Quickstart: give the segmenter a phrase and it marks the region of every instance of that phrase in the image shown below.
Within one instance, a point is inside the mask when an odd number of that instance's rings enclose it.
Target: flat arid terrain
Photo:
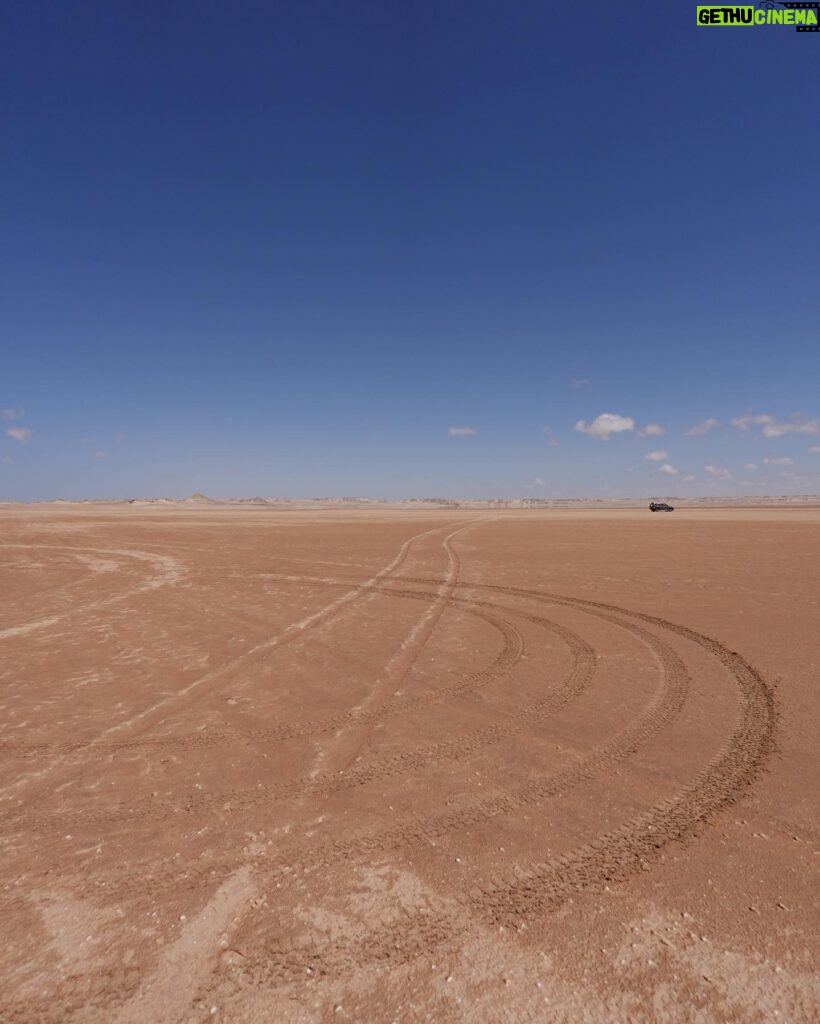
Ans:
[[[686,509],[654,516],[644,508],[541,510],[45,505],[0,509],[0,921],[0,1016],[4,1024],[378,1022],[534,1022],[668,1024],[806,1024],[820,1019],[818,919],[818,718],[820,508]]]

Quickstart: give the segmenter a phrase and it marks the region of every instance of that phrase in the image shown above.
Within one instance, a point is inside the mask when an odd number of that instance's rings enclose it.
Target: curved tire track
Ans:
[[[652,635],[615,617],[607,615],[607,619],[636,633],[657,655],[661,669],[661,682],[656,696],[642,715],[610,741],[592,750],[568,768],[498,796],[477,798],[454,810],[415,817],[384,830],[332,841],[320,847],[298,847],[285,850],[275,858],[258,858],[255,865],[271,877],[289,874],[297,864],[301,869],[326,868],[345,860],[371,858],[392,849],[408,845],[429,845],[458,829],[480,825],[489,820],[560,795],[626,758],[668,723],[678,712],[684,701],[689,680],[685,669],[675,652]],[[178,871],[171,871],[149,876],[152,884],[196,886],[200,882],[227,875],[236,868],[236,858],[205,865],[199,871],[187,872],[182,880]],[[560,689],[550,696],[551,710],[558,710],[580,693],[591,677],[593,652],[589,649]],[[501,608],[541,625],[564,628],[539,616],[487,602],[478,602],[493,608]],[[143,891],[146,875],[141,875],[132,891],[137,894]],[[113,883],[119,896],[128,886],[128,879]],[[223,793],[208,801],[209,805],[224,804],[227,796]],[[256,793],[250,793],[248,802],[257,803]],[[63,817],[60,827],[67,827]]]
[[[355,587],[316,612],[289,626],[272,639],[259,643],[238,657],[199,677],[173,693],[163,697],[130,717],[105,729],[95,737],[71,751],[59,746],[50,748],[49,753],[56,759],[36,771],[27,773],[0,788],[0,797],[6,796],[31,783],[39,781],[61,768],[71,770],[74,766],[65,764],[65,754],[78,750],[98,749],[108,737],[125,730],[138,733],[161,722],[154,721],[157,713],[196,690],[200,691],[193,700],[199,699],[227,673],[255,656],[283,646],[329,620],[344,606],[371,592],[378,592],[380,582],[396,573],[406,559],[414,542],[450,526],[424,531],[409,538],[402,544],[396,557],[365,584]],[[176,582],[178,575],[159,581],[152,581],[138,589],[153,589],[167,582]],[[134,557],[158,558],[163,559],[167,556],[155,556],[139,551]],[[176,572],[178,566],[177,560],[167,558]],[[101,553],[104,549],[88,549]],[[135,590],[121,597],[130,596]],[[109,600],[100,604],[111,604]]]
[[[660,618],[606,604],[515,589],[518,594],[585,607],[594,613],[619,611],[686,638],[716,657],[734,678],[738,701],[738,721],[726,746],[673,798],[662,801],[619,827],[547,863],[534,865],[512,876],[493,879],[450,907],[376,927],[366,936],[317,945],[301,944],[297,947],[280,948],[273,941],[231,970],[245,983],[273,985],[304,978],[308,966],[312,977],[348,972],[371,963],[401,964],[441,944],[456,944],[464,925],[464,915],[497,924],[515,924],[558,908],[573,895],[612,882],[624,881],[657,857],[669,843],[689,840],[717,811],[734,801],[740,792],[754,781],[773,745],[777,716],[770,687],[754,668],[718,640]]]
[[[672,633],[698,646],[721,662],[734,682],[738,708],[736,724],[725,747],[673,797],[658,802],[620,826],[552,861],[534,865],[514,875],[494,878],[461,898],[426,913],[415,913],[398,922],[378,923],[368,934],[327,943],[281,948],[274,937],[231,970],[237,984],[276,985],[305,980],[308,966],[311,978],[348,973],[368,964],[401,964],[441,944],[457,943],[466,921],[476,917],[494,924],[517,923],[556,909],[572,895],[614,881],[624,881],[652,861],[667,844],[690,840],[716,812],[733,801],[757,777],[773,745],[777,718],[772,693],[764,679],[743,657],[715,639],[658,617],[608,604],[536,591],[485,584],[468,586],[573,607],[640,632],[664,664],[664,691],[642,715],[618,736],[557,775],[501,797],[475,802],[474,806],[335,844],[299,866],[317,867],[346,856],[367,856],[413,839],[420,841],[509,810],[511,798],[516,806],[536,802],[590,777],[629,754],[673,717],[684,700],[688,676],[679,655],[642,626],[619,618],[623,616]],[[176,883],[197,885],[219,876],[213,865],[184,879],[174,872]],[[270,877],[288,869],[285,864],[261,858],[256,865]],[[155,876],[136,880],[142,889],[161,880]],[[295,850],[287,856],[293,865]]]
[[[303,780],[277,785],[261,785],[251,790],[229,790],[188,799],[183,805],[148,798],[115,807],[39,814],[16,809],[3,817],[3,827],[0,833],[6,835],[55,827],[60,831],[94,825],[109,825],[119,822],[135,823],[147,817],[157,820],[166,820],[184,813],[191,815],[206,813],[229,803],[231,811],[241,810],[270,799],[290,797],[313,790],[311,780]],[[432,693],[407,697],[360,717],[347,712],[333,720],[334,726],[367,717],[373,721],[400,714],[453,698],[486,685],[507,674],[520,659],[524,650],[523,638],[518,630],[509,622],[480,610],[473,612],[499,630],[504,640],[503,648],[490,665]],[[373,777],[385,777],[402,770],[405,757],[415,761],[413,754],[407,754],[397,763],[388,758]],[[425,600],[431,595],[413,591],[395,591],[398,596]],[[349,785],[359,785],[371,779],[357,778],[355,773]],[[333,792],[332,777],[323,780],[328,792]],[[340,788],[347,788],[345,778],[337,779]]]

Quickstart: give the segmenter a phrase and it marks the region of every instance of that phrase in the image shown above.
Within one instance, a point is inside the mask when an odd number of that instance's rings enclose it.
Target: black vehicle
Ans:
[[[649,506],[650,511],[654,512],[659,511],[663,511],[670,512],[674,511],[674,507],[666,503],[660,502],[651,502]]]

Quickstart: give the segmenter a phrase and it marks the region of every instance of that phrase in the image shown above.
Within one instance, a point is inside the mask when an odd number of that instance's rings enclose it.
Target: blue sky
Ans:
[[[737,31],[696,26],[695,4],[373,3],[25,3],[5,4],[4,40],[0,346],[0,500],[210,493],[216,495],[678,495],[820,492],[820,226],[818,212],[820,37],[776,26]]]

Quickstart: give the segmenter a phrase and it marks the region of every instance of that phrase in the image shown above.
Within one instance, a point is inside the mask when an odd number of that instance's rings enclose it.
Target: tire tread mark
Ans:
[[[1,833],[7,835],[27,831],[35,831],[53,826],[60,830],[121,822],[134,823],[146,817],[156,821],[177,817],[180,813],[193,814],[206,813],[229,804],[231,810],[240,810],[273,798],[287,798],[301,792],[311,792],[310,779],[299,782],[271,785],[260,784],[252,790],[227,790],[188,798],[182,806],[149,797],[108,808],[95,808],[39,814],[24,807],[16,808],[4,815]],[[402,699],[373,712],[371,718],[375,720],[416,710],[429,704],[441,702],[487,685],[510,671],[523,655],[524,645],[520,631],[509,622],[479,610],[476,614],[500,630],[505,646],[490,665],[432,693]],[[403,769],[400,761],[397,765],[387,763],[372,777],[385,777]],[[359,785],[371,779],[354,775],[349,785]],[[335,791],[330,779],[324,778],[326,794]],[[401,596],[426,597],[416,591],[398,592]],[[339,788],[347,788],[344,777],[338,777]],[[342,722],[351,720],[351,715],[345,714],[336,720]],[[264,730],[262,735],[269,736],[269,730]],[[459,603],[470,604],[459,598]],[[259,733],[251,733],[256,739]]]
[[[496,925],[517,925],[522,921],[557,909],[572,896],[611,882],[623,882],[658,856],[668,843],[689,841],[714,814],[735,800],[741,791],[755,780],[773,746],[777,715],[772,691],[760,674],[741,656],[717,640],[654,616],[616,609],[691,640],[716,657],[735,679],[738,697],[738,723],[725,747],[673,798],[661,800],[643,814],[564,855],[474,888],[460,903],[460,910]],[[455,945],[463,928],[456,919],[463,915],[445,910],[427,914],[415,913],[409,921],[378,927],[364,938],[344,939],[322,945],[304,944],[297,948],[280,949],[273,939],[233,970],[235,984],[285,984],[305,975],[306,964],[317,978],[375,963],[402,964],[442,944]],[[617,606],[578,600],[579,605],[611,611]],[[542,598],[570,604],[575,600],[538,594]]]

